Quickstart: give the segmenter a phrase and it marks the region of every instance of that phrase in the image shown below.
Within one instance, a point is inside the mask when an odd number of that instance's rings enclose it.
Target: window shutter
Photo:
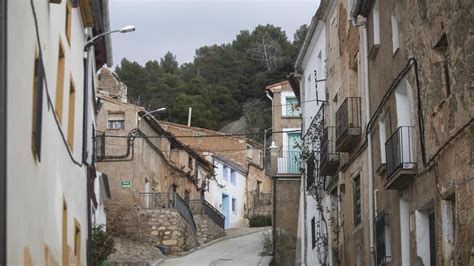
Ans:
[[[34,151],[38,160],[41,161],[41,150],[42,128],[43,92],[44,78],[44,72],[41,54],[36,63],[36,67],[38,72],[37,75],[38,79],[36,81],[36,100],[34,113],[35,115],[35,123],[34,134]]]

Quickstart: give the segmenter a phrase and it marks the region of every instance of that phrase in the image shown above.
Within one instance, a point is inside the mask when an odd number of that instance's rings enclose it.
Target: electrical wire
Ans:
[[[222,133],[224,134],[220,134],[198,135],[171,135],[149,136],[145,137],[148,138],[166,138],[170,139],[177,138],[202,138],[223,137],[231,137],[252,136],[258,136],[262,134],[263,133],[246,133],[230,134]],[[273,134],[292,133],[297,133],[302,131],[300,130],[291,130],[287,131],[280,131],[268,132]],[[122,135],[105,135],[105,137],[116,138],[128,138],[128,136]],[[136,138],[145,138],[141,136],[140,136],[136,136]]]
[[[39,57],[43,70],[43,77],[47,99],[49,109],[52,109],[53,118],[59,131],[61,137],[71,160],[74,164],[80,167],[84,166],[84,161],[80,162],[75,159],[70,148],[58,118],[56,114],[56,111],[50,95],[46,76],[46,69],[44,65],[42,54],[42,45],[39,33],[38,21],[36,12],[33,0],[30,0],[34,20],[37,42],[39,47],[38,52],[39,50]]]

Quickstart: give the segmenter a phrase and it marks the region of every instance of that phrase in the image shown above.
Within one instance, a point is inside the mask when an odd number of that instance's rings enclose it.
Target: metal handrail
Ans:
[[[225,223],[225,216],[218,210],[210,204],[210,203],[203,199],[199,199],[197,200],[192,200],[190,201],[191,211],[196,214],[205,214],[219,226],[224,229]]]
[[[183,217],[191,226],[194,232],[196,232],[196,225],[194,219],[194,218],[188,204],[176,193],[174,193],[175,199],[174,203],[174,207]]]
[[[341,137],[345,135],[350,128],[361,129],[361,107],[360,105],[361,101],[361,97],[347,97],[336,112],[336,138],[337,140]]]
[[[279,156],[278,157],[278,173],[281,174],[300,174],[301,172],[301,158],[302,152],[298,150],[296,151],[281,151]]]
[[[413,141],[412,143],[414,127],[410,126],[401,126],[395,131],[385,144],[386,151],[386,155],[387,171],[389,177],[397,170],[401,168],[413,168],[416,163],[413,153]]]

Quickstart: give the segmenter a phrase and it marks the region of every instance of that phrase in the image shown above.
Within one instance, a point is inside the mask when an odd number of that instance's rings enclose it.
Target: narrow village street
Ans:
[[[264,232],[270,232],[270,229],[264,231],[260,231],[253,233],[221,241],[182,257],[174,258],[165,260],[160,266],[181,266],[190,265],[199,266],[210,265],[214,266],[221,265],[264,265],[264,258],[259,255],[263,248],[260,238]]]

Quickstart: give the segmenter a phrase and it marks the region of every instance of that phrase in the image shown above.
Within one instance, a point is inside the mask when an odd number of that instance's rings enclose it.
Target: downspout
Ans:
[[[273,100],[272,96],[270,96],[268,91],[265,92],[265,93],[267,97],[267,99],[268,97],[273,104]]]
[[[373,179],[372,144],[371,131],[368,127],[366,133],[368,149],[367,153],[368,167],[368,186],[369,194],[368,192],[369,210],[369,245],[371,256],[371,261],[370,265],[375,265],[374,226],[374,192]],[[365,100],[366,105],[365,112],[367,124],[371,120],[370,109],[369,81],[368,66],[368,32],[367,25],[366,21],[358,22],[356,17],[351,17],[352,25],[356,27],[362,27],[363,37],[363,57],[364,79],[364,84]],[[361,5],[361,1],[356,1],[355,6],[357,6],[357,4]]]
[[[82,149],[83,157],[82,159],[85,166],[86,166],[87,176],[86,174],[87,182],[87,189],[86,193],[87,201],[87,219],[88,235],[86,243],[86,256],[88,265],[92,265],[91,246],[92,248],[92,225],[91,208],[92,186],[91,173],[92,169],[90,165],[87,161],[87,152],[88,132],[88,107],[87,102],[89,95],[88,91],[89,87],[88,85],[89,73],[88,69],[89,63],[89,48],[85,48],[83,61],[84,67],[84,85],[83,114],[83,145]],[[94,132],[91,133],[94,134]]]
[[[7,245],[7,229],[6,225],[7,213],[7,145],[6,147],[7,139],[7,60],[7,6],[8,0],[6,1],[0,1],[0,77],[0,151],[0,225],[0,265],[6,265],[7,263],[6,253]]]

